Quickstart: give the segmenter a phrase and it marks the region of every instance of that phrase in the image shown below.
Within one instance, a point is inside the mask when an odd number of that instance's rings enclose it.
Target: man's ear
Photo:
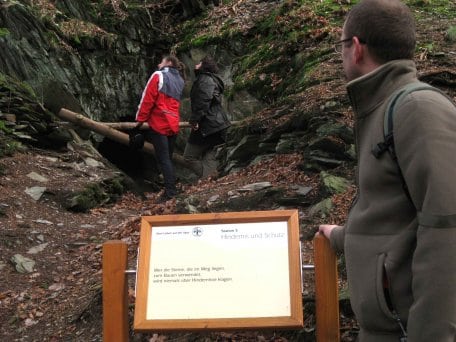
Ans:
[[[365,48],[365,44],[361,44],[358,37],[354,36],[352,39],[352,43],[354,48],[353,50],[355,63],[356,62],[358,65],[365,57],[365,52],[366,54]]]

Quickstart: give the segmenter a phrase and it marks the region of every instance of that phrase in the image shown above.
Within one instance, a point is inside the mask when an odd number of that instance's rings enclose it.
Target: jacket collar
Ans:
[[[356,117],[360,118],[370,114],[388,98],[393,92],[406,84],[416,80],[416,70],[415,63],[411,60],[395,60],[384,64],[375,70],[352,81],[347,84],[347,91]]]
[[[164,67],[159,70],[159,71],[164,72],[170,72],[175,74],[179,72],[178,71],[177,69],[173,67],[167,67],[169,66],[165,67]]]

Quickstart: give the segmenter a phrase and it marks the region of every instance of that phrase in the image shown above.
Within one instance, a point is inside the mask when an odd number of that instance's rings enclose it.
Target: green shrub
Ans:
[[[0,37],[6,36],[10,34],[10,31],[6,28],[0,28]]]

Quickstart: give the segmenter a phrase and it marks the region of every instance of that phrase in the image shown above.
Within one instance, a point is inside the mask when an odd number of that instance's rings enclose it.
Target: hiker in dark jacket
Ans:
[[[447,98],[435,90],[422,90],[411,92],[397,103],[393,115],[394,150],[397,160],[387,150],[381,155],[373,153],[373,148],[384,140],[384,120],[387,104],[397,90],[417,81],[417,71],[413,60],[415,49],[415,23],[410,10],[398,0],[363,0],[352,8],[345,21],[341,39],[336,46],[342,57],[345,74],[348,80],[347,90],[355,115],[355,135],[358,163],[356,178],[358,193],[352,206],[345,227],[328,224],[319,226],[319,233],[328,237],[334,250],[344,251],[352,306],[360,326],[358,342],[390,342],[405,341],[407,334],[409,342],[456,342],[456,191],[454,154],[456,150],[456,106]]]
[[[198,177],[203,178],[217,174],[217,162],[215,156],[216,152],[215,147],[225,142],[226,130],[231,125],[222,106],[222,96],[224,89],[224,83],[217,74],[218,70],[216,63],[211,57],[206,56],[195,67],[196,79],[193,84],[190,95],[191,101],[191,115],[189,121],[192,128],[184,153],[184,158]]]

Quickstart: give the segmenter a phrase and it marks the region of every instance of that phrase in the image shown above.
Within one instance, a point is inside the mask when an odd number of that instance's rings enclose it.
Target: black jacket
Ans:
[[[198,123],[199,129],[196,131],[192,131],[192,135],[199,134],[203,139],[215,133],[223,131],[230,126],[230,123],[225,112],[222,107],[222,96],[224,89],[224,83],[218,75],[206,72],[200,72],[193,84],[190,96],[192,113],[189,120],[190,124]]]

